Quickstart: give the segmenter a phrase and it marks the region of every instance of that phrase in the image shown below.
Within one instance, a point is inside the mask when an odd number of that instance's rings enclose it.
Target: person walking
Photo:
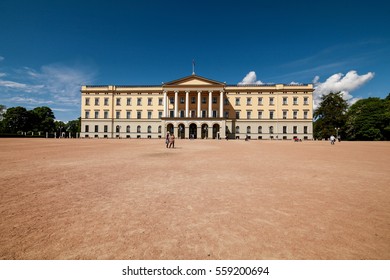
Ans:
[[[172,148],[170,147],[174,148],[175,138],[174,134],[172,133],[169,137],[169,148]]]
[[[169,142],[170,134],[171,133],[167,132],[166,137],[166,142],[165,140],[166,144],[166,148],[168,148]]]

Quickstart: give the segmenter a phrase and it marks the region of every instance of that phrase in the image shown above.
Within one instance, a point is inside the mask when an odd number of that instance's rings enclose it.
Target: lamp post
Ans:
[[[335,128],[336,132],[336,139],[340,138],[339,137],[338,132],[339,134],[339,129],[341,128],[337,127]]]

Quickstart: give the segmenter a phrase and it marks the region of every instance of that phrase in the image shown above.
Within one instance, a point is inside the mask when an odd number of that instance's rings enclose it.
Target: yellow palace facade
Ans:
[[[313,137],[312,127],[313,103],[313,84],[290,84],[230,85],[193,74],[189,76],[157,86],[92,86],[86,85],[81,87],[81,137],[90,138],[164,138],[168,131],[175,134],[176,138],[211,139],[223,138],[238,139],[273,139],[288,140],[297,138],[310,141]]]

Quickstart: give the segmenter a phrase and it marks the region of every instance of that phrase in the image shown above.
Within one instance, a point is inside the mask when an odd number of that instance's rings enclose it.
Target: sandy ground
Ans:
[[[176,140],[176,149],[165,149],[164,140],[68,139],[0,139],[0,259],[246,259],[390,259],[390,142],[342,142],[332,146],[327,142],[258,141],[194,140]]]

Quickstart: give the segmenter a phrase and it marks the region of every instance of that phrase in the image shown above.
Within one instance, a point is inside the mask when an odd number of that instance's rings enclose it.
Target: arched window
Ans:
[[[158,133],[161,133],[162,127],[160,125],[158,128]]]
[[[118,124],[116,127],[116,133],[119,133],[120,131],[120,126]]]
[[[141,131],[141,126],[139,124],[137,127],[137,133],[140,133]]]
[[[262,126],[258,126],[258,133],[261,134],[262,134]]]
[[[272,134],[274,133],[274,129],[273,126],[270,126],[269,129],[269,133]]]
[[[130,126],[129,124],[126,128],[126,132],[129,133],[130,133]]]
[[[151,129],[152,129],[150,125],[149,125],[147,129],[147,132],[150,133],[151,133]]]
[[[236,126],[235,130],[237,134],[240,133],[240,129],[239,126]]]
[[[249,126],[247,126],[247,134],[251,134],[251,127]]]

